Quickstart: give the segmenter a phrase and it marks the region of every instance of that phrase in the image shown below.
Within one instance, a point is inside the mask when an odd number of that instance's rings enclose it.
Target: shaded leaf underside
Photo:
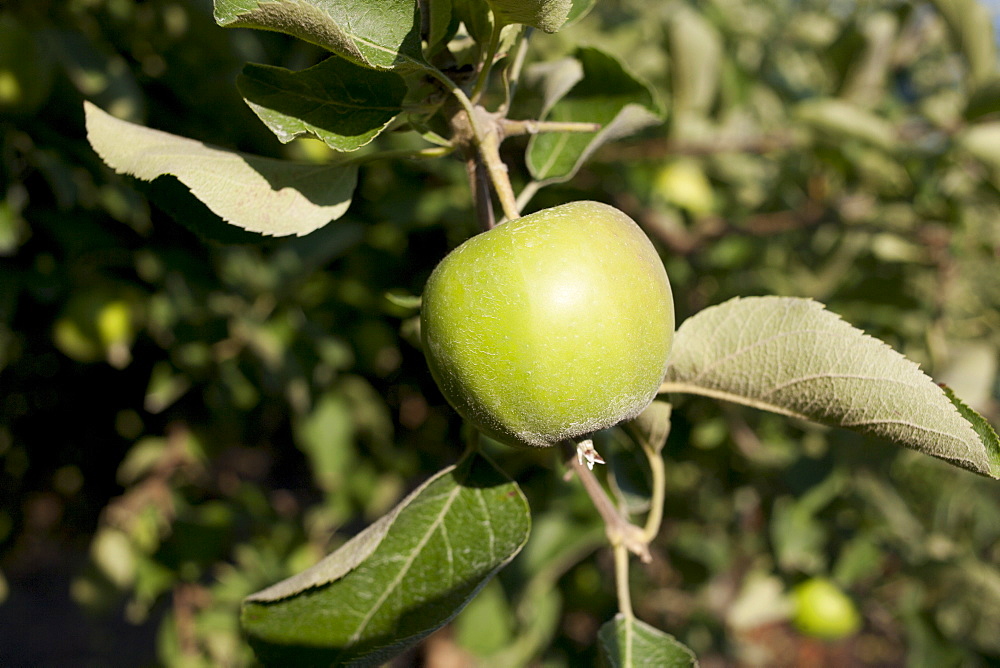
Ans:
[[[357,166],[348,164],[315,165],[289,162],[225,150],[193,140],[117,119],[85,101],[86,122],[89,141],[102,160],[117,172],[148,181],[167,175],[173,175],[214,213],[227,222],[250,231],[275,236],[307,234],[343,215],[349,206],[357,177]]]
[[[700,394],[873,435],[939,458],[984,475],[1000,477],[1000,445],[978,434],[937,385],[913,363],[878,340],[864,334],[811,300],[775,297],[738,298],[707,309],[686,320],[678,330],[663,391]]]

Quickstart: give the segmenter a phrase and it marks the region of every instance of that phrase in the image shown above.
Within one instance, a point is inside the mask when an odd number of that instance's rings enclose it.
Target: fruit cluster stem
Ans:
[[[634,553],[645,563],[651,562],[651,557],[644,530],[634,525],[624,517],[610,499],[592,471],[578,457],[575,443],[567,440],[564,451],[566,460],[571,466],[604,522],[609,541],[613,545],[622,545],[630,552]]]
[[[624,544],[613,545],[614,553],[616,590],[619,610],[630,624],[634,618],[634,613],[631,602],[629,576],[629,552]],[[623,665],[632,665],[629,660]],[[630,651],[631,647],[626,647],[626,652]]]
[[[664,461],[662,455],[643,440],[641,445],[649,463],[651,474],[651,491],[650,508],[643,532],[643,538],[647,543],[652,541],[659,533],[662,522],[665,497],[666,478]]]

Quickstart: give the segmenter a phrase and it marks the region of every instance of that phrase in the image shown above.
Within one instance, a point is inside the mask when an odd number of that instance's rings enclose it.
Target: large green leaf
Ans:
[[[102,160],[116,171],[147,181],[172,174],[214,213],[227,222],[250,231],[275,236],[307,234],[343,215],[349,207],[357,176],[356,165],[318,165],[294,163],[226,150],[115,118],[85,101],[86,124],[89,141]]]
[[[775,297],[738,298],[702,311],[685,321],[677,331],[671,361],[662,390],[704,395],[877,436],[989,477],[1000,478],[1000,446],[994,434],[979,433],[948,397],[916,364],[825,310],[821,304],[806,299]]]
[[[691,650],[673,637],[638,619],[629,619],[619,612],[614,619],[605,623],[600,629],[598,635],[600,646],[602,664],[614,668],[631,668],[635,666],[655,666],[659,668],[689,668],[698,665],[697,658]]]
[[[518,553],[527,540],[530,526],[529,508],[518,487],[481,455],[473,454],[430,479],[386,516],[309,570],[245,599],[242,625],[261,661],[278,665],[378,665],[422,639],[454,617],[488,580]]]
[[[573,176],[594,151],[606,142],[626,136],[660,122],[659,110],[652,93],[646,85],[628,73],[615,58],[595,48],[582,48],[576,52],[579,68],[565,66],[549,72],[557,83],[544,85],[548,99],[544,112],[545,120],[568,122],[591,122],[603,125],[600,131],[584,133],[546,133],[532,137],[527,152],[527,162],[533,176],[537,181],[550,182],[565,181]]]
[[[255,28],[286,33],[322,47],[357,64],[375,69],[424,67],[421,48],[419,7],[416,0],[214,0],[215,19],[221,26]]]
[[[363,146],[375,138],[400,111],[407,88],[401,76],[391,71],[372,71],[337,57],[332,57],[304,71],[294,72],[283,68],[253,64],[247,64],[237,80],[239,90],[250,107],[283,143],[306,133],[313,133],[335,151],[351,151]]]

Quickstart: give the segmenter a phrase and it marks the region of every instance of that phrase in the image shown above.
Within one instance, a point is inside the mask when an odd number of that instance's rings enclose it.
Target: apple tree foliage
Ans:
[[[13,387],[1,446],[14,457],[5,474],[21,482],[36,455],[26,445],[46,406],[26,360],[41,359],[23,305],[37,303],[53,313],[41,337],[76,365],[108,365],[129,379],[105,398],[126,405],[140,384],[141,404],[114,412],[116,441],[129,443],[116,467],[123,494],[108,502],[91,543],[91,567],[74,582],[74,600],[95,607],[128,591],[127,615],[139,622],[170,592],[174,610],[160,630],[162,660],[246,661],[248,645],[264,663],[380,665],[450,631],[450,641],[487,665],[521,665],[548,652],[579,652],[612,665],[690,665],[721,650],[713,637],[722,628],[735,652],[758,657],[761,628],[788,627],[791,584],[820,575],[873,596],[894,552],[906,563],[897,592],[877,592],[863,629],[896,653],[882,614],[890,608],[914,655],[929,661],[1000,655],[991,620],[1000,619],[999,589],[995,478],[1000,477],[1000,446],[993,428],[997,390],[1000,129],[995,41],[984,8],[972,2],[880,3],[837,10],[752,2],[652,3],[575,0],[214,0],[211,14],[194,2],[71,4],[54,18],[25,8],[23,21],[4,16],[3,28],[50,47],[0,74],[0,101],[26,83],[49,87],[3,109],[6,188],[0,231],[13,278],[4,284],[1,377]],[[640,418],[594,437],[608,471],[560,481],[555,453],[510,453],[487,442],[475,449],[428,382],[415,330],[422,282],[448,247],[521,211],[597,197],[631,213],[661,247],[681,320],[660,397]],[[313,492],[261,491],[262,469],[279,478],[307,466]],[[93,152],[58,152],[60,117],[86,137]],[[71,499],[83,460],[55,470],[52,492]],[[169,237],[161,210],[181,221],[202,243]],[[268,442],[297,444],[300,459],[281,459]],[[97,231],[82,239],[67,212]],[[651,565],[630,571],[629,549]],[[590,558],[610,541],[612,561]],[[173,91],[151,101],[153,81]]]

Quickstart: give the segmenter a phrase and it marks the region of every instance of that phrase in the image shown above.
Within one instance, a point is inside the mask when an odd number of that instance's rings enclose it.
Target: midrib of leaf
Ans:
[[[666,382],[661,386],[660,393],[675,392],[691,393],[724,400],[805,420],[816,420],[815,416],[806,415],[758,398],[744,396],[702,387],[697,385],[697,381],[729,362],[747,354],[757,348],[769,345],[779,340],[811,335],[836,339],[840,335],[827,330],[803,328],[760,339],[752,344],[738,349],[708,365],[693,378],[691,383]],[[849,379],[901,385],[902,387],[920,390],[918,385],[891,378],[853,374],[823,373],[793,378],[768,389],[760,395],[765,397],[799,383],[828,379]],[[920,432],[939,435],[965,446],[962,440],[946,432],[925,427],[903,420],[883,419],[851,422],[838,422],[839,425],[846,428],[881,424],[894,424],[903,425]],[[726,323],[732,319],[727,317],[720,323],[719,328],[724,329]]]
[[[360,638],[375,615],[389,597],[394,593],[417,558],[443,521],[448,511],[458,496],[462,488],[456,485],[449,493],[447,500],[435,519],[424,535],[408,556],[394,579],[385,589],[382,594],[362,620],[358,628],[349,640],[349,645],[355,644]],[[449,566],[453,565],[453,560],[449,558]],[[448,548],[450,554],[450,542]]]
[[[568,133],[562,133],[559,137],[555,146],[552,150],[549,160],[543,165],[543,169],[539,173],[543,179],[548,175],[553,166],[559,159],[569,140]]]
[[[371,41],[361,36],[351,33],[347,34],[356,41],[361,42],[371,47],[375,50],[388,54],[395,54],[396,58],[400,59],[409,64],[419,68],[426,68],[426,64],[397,50],[394,50]]]
[[[763,393],[762,396],[766,396],[800,383],[805,383],[816,380],[827,379],[851,379],[861,381],[869,381],[898,384],[906,388],[920,389],[912,383],[908,383],[895,379],[872,376],[868,376],[857,374],[831,373],[824,374],[814,374],[791,379],[775,386]]]
[[[994,478],[998,477],[996,439],[979,434],[955,407],[918,366],[877,339],[872,338],[810,300],[774,297],[751,297],[732,300],[699,313],[679,328],[671,367],[659,392],[677,392],[705,396],[796,418],[866,432],[946,460],[954,464]]]
[[[661,394],[676,393],[698,395],[730,402],[795,418],[806,420],[813,420],[810,416],[794,411],[782,406],[773,404],[742,395],[727,392],[694,384],[671,381],[664,381],[657,392]]]
[[[660,385],[659,394],[674,393],[682,393],[698,395],[730,402],[791,417],[808,421],[815,421],[816,417],[800,413],[779,405],[742,395],[730,393],[689,383],[681,383],[668,381]],[[904,425],[918,431],[941,436],[961,444],[967,449],[966,444],[960,439],[946,432],[925,427],[907,421],[883,419],[853,422],[836,422],[838,426],[847,428],[879,424],[895,424]],[[832,374],[828,376],[817,376],[818,378],[837,377]],[[914,387],[904,383],[905,387]],[[874,380],[887,381],[880,378]]]
[[[631,617],[626,617],[625,620],[626,625],[625,642],[625,659],[624,666],[627,668],[631,668],[633,665],[632,658],[634,637],[633,620]]]

